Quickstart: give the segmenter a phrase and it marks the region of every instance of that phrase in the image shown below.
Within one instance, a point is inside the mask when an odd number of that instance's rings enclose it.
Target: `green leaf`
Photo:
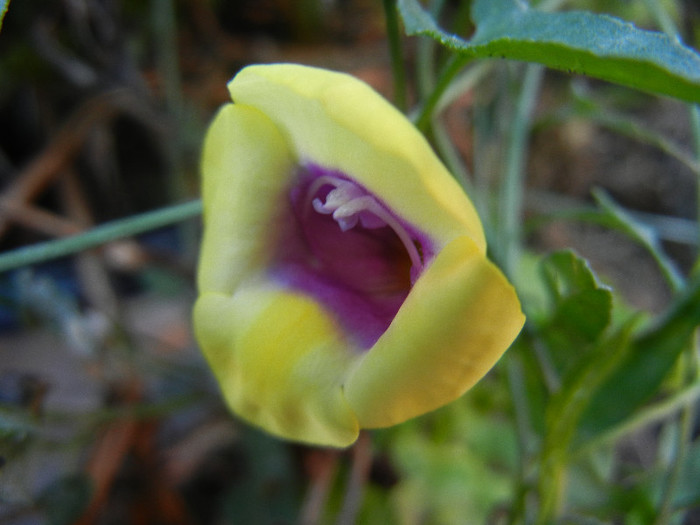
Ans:
[[[602,337],[597,340],[595,345],[586,355],[587,359],[579,359],[579,365],[570,369],[568,374],[564,379],[561,389],[552,396],[547,411],[547,432],[551,447],[566,447],[575,434],[578,423],[582,415],[586,411],[592,397],[598,389],[617,368],[629,350],[629,341],[636,324],[634,320],[630,320],[609,337]]]
[[[402,523],[462,523],[468,515],[470,523],[487,523],[495,506],[511,499],[512,472],[516,464],[517,446],[513,427],[492,414],[481,414],[468,405],[471,399],[463,399],[429,415],[425,421],[415,420],[395,428],[389,451],[392,461],[400,474],[401,480],[390,498],[397,504]]]
[[[560,389],[552,395],[546,410],[546,428],[541,451],[538,490],[542,498],[543,517],[550,516],[557,503],[566,475],[570,446],[577,433],[581,416],[588,407],[591,397],[624,357],[629,347],[629,339],[635,325],[634,320],[630,320],[610,336],[599,338],[593,348],[587,351],[584,359],[579,359],[580,365],[570,369],[563,381]],[[541,523],[550,521],[546,519]]]
[[[10,0],[0,0],[0,30],[6,13],[9,6]]]
[[[589,347],[596,342],[610,323],[612,307],[612,292],[598,282],[587,261],[579,257],[571,249],[550,254],[542,263],[542,274],[551,299],[550,315],[540,326],[539,331],[550,349],[550,359],[559,374],[563,375],[580,364],[582,359],[586,359]]]
[[[542,261],[542,273],[551,295],[556,303],[568,297],[583,292],[600,288],[596,278],[586,260],[578,256],[571,250],[566,249],[551,254]]]
[[[655,394],[683,351],[691,342],[700,323],[700,276],[698,276],[678,298],[666,314],[656,323],[632,341],[629,350],[620,364],[596,392],[582,418],[580,440],[590,439],[624,420],[651,398]]]
[[[700,102],[700,55],[664,34],[640,29],[631,24],[610,16],[578,11],[551,13],[534,10],[523,0],[475,0],[472,9],[472,18],[477,30],[469,41],[444,31],[416,0],[397,0],[407,34],[429,36],[463,55],[474,58],[497,57],[539,63],[555,69],[583,74],[653,93],[662,94],[693,102]]]

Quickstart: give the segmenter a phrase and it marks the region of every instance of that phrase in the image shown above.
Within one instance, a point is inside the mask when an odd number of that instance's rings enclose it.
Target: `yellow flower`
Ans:
[[[404,116],[366,85],[348,75],[299,65],[279,64],[246,67],[228,84],[234,103],[221,108],[206,136],[202,162],[205,230],[198,273],[199,296],[193,313],[196,336],[230,407],[240,417],[276,435],[303,442],[340,447],[354,443],[360,429],[391,426],[437,408],[461,396],[490,369],[519,333],[524,321],[515,292],[499,270],[487,260],[483,229],[472,204],[432,151],[426,141]]]

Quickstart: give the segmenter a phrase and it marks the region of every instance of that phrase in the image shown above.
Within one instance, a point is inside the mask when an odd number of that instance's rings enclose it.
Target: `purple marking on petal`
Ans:
[[[280,237],[273,276],[286,286],[307,293],[323,304],[339,323],[346,334],[362,348],[370,348],[389,326],[419,275],[434,255],[429,237],[399,218],[375,196],[344,174],[311,165],[300,171],[297,184],[290,190],[290,207]]]

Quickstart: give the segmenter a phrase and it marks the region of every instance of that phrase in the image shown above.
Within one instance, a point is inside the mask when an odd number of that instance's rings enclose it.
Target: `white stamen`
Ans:
[[[349,181],[328,175],[324,175],[314,180],[307,192],[307,205],[311,205],[316,212],[323,214],[331,214],[343,232],[350,230],[360,222],[362,226],[368,229],[373,229],[385,226],[389,226],[397,235],[406,249],[414,268],[421,269],[423,264],[417,248],[408,232],[399,221],[372,196],[363,191],[359,186]],[[326,196],[325,203],[313,196],[325,185],[335,186]]]

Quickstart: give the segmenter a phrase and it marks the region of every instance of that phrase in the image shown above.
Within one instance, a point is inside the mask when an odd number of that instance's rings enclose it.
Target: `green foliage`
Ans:
[[[493,508],[509,500],[512,486],[511,477],[516,465],[516,439],[514,429],[507,421],[493,417],[493,412],[481,412],[475,402],[481,393],[490,398],[494,393],[494,385],[480,385],[472,398],[459,401],[430,415],[423,421],[411,421],[387,433],[391,443],[390,454],[401,473],[402,480],[394,490],[392,497],[399,523],[417,523],[429,516],[437,523],[459,523],[462,516],[469,516],[476,523],[486,523]]]
[[[542,262],[542,273],[552,304],[550,318],[546,320],[543,332],[547,334],[550,346],[554,348],[553,357],[558,361],[557,368],[564,372],[565,367],[575,367],[577,361],[583,354],[582,349],[598,340],[610,322],[612,303],[612,293],[609,288],[599,285],[587,262],[569,251],[553,253]]]
[[[597,433],[603,432],[611,426],[622,421],[658,392],[662,382],[669,373],[683,351],[692,348],[697,329],[700,324],[700,278],[691,282],[666,313],[656,323],[633,340],[630,348],[622,362],[593,398],[581,424],[581,439],[589,439]]]
[[[446,46],[470,58],[491,58],[496,57],[540,63],[552,68],[588,75],[650,92],[663,94],[694,102],[700,102],[700,55],[664,34],[641,30],[614,17],[584,12],[549,13],[530,8],[523,0],[474,0],[471,17],[477,29],[470,40],[464,40],[441,29],[430,15],[422,9],[417,0],[399,0],[399,5],[408,34],[430,36]]]
[[[542,518],[557,514],[564,498],[563,487],[569,486],[567,493],[568,505],[591,509],[603,519],[609,519],[618,513],[635,514],[645,523],[654,516],[659,494],[667,479],[666,470],[642,476],[634,491],[619,490],[614,482],[611,459],[601,441],[611,429],[633,419],[654,396],[659,394],[682,353],[691,347],[700,319],[700,287],[696,278],[686,286],[666,313],[640,330],[639,316],[617,315],[612,289],[601,284],[585,260],[568,249],[548,255],[540,263],[540,285],[547,300],[530,314],[530,328],[518,344],[511,368],[512,393],[520,398],[514,407],[521,412],[520,432],[532,448],[530,452],[537,465],[537,490],[540,500],[536,514]],[[685,488],[673,497],[687,505],[697,497],[697,490]],[[693,458],[680,469],[679,480],[698,473]],[[579,456],[577,451],[595,442],[601,442],[601,448],[588,448],[590,455]],[[590,473],[599,469],[595,463],[606,456],[605,467],[592,477]],[[635,230],[628,232],[636,240]],[[530,287],[535,277],[530,275]]]
[[[492,373],[458,401],[424,417],[373,433],[371,469],[360,478],[361,508],[355,509],[358,523],[682,523],[689,508],[700,505],[700,442],[692,430],[700,393],[698,330],[700,323],[700,259],[696,199],[696,217],[639,214],[627,194],[589,186],[572,196],[554,195],[555,210],[542,205],[546,200],[526,186],[533,168],[527,157],[538,133],[576,123],[591,134],[603,129],[670,161],[658,178],[670,181],[670,171],[681,169],[697,190],[700,173],[700,111],[682,107],[689,118],[676,122],[672,133],[659,131],[641,118],[654,97],[579,79],[570,87],[566,75],[543,75],[545,66],[691,102],[700,102],[700,55],[679,42],[673,24],[683,20],[699,36],[700,22],[681,1],[570,0],[571,11],[554,12],[565,2],[508,0],[445,1],[385,0],[398,106],[414,96],[416,121],[469,190],[485,222],[491,255],[512,277],[529,320],[522,334]],[[226,453],[217,456],[205,499],[212,522],[293,523],[314,503],[320,522],[335,522],[350,498],[355,454],[322,451],[329,470],[309,468],[313,451],[258,434],[220,413],[219,394],[207,384],[203,365],[170,364],[168,350],[150,358],[146,348],[132,345],[119,319],[101,347],[80,357],[108,395],[121,378],[135,379],[151,395],[163,388],[176,397],[99,407],[88,413],[59,413],[16,400],[0,399],[0,522],[5,502],[18,513],[42,513],[51,525],[74,523],[94,498],[93,481],[85,473],[62,473],[37,489],[27,489],[7,474],[20,473],[43,448],[67,450],[83,460],[62,459],[81,470],[106,423],[171,424],[159,440],[177,439],[189,422],[186,407],[223,418],[229,431],[209,431],[198,417],[183,449],[195,458],[202,443],[228,440]],[[571,248],[541,253],[541,227],[574,223],[611,234],[643,251],[667,293],[659,314],[629,304],[616,280]],[[123,218],[77,235],[0,254],[0,273],[87,250],[111,241],[191,219],[201,213],[201,204],[194,200],[149,213]],[[125,3],[124,14],[143,20],[152,8],[160,68],[155,74],[165,87],[163,122],[183,122],[183,107],[189,108],[182,72],[176,58],[179,19],[171,9],[180,3]],[[13,308],[22,302],[46,322],[80,314],[89,298],[66,297],[26,281],[21,294],[2,303]],[[149,292],[170,298],[191,294],[192,269],[153,260],[134,273]],[[54,68],[25,43],[2,63],[39,64],[42,70]],[[405,60],[408,46],[400,47],[400,20],[409,35],[422,35],[414,62]],[[574,177],[575,160],[567,159],[555,182],[557,191]],[[78,435],[54,440],[55,423],[77,430]],[[174,179],[187,170],[179,153],[170,158]],[[612,12],[641,26],[663,28],[664,35],[594,11]],[[523,217],[527,217],[534,244],[521,233]],[[571,236],[562,235],[546,247],[570,245]],[[454,104],[462,120],[442,116]],[[140,429],[137,441],[144,447],[150,431]],[[0,26],[10,1],[0,0]],[[165,147],[179,150],[181,142],[168,140]],[[412,68],[417,73],[416,86],[408,85]],[[9,78],[3,84],[22,85],[23,79]],[[123,451],[128,468],[136,455]],[[618,262],[631,271],[637,260]],[[188,460],[169,464],[186,470]],[[196,39],[200,26],[183,40]],[[154,340],[143,346],[169,346]],[[525,67],[501,58],[534,64]],[[57,335],[70,343],[69,332]],[[614,169],[605,176],[616,182]],[[27,20],[34,14],[26,3]]]
[[[565,446],[571,436],[558,435],[557,428],[566,433],[574,432],[581,412],[588,402],[591,394],[609,369],[614,366],[626,348],[632,324],[627,323],[619,330],[609,330],[612,314],[612,293],[610,289],[601,285],[585,260],[567,250],[551,254],[542,261],[542,281],[552,301],[547,316],[536,324],[535,335],[543,344],[538,353],[538,359],[547,363],[550,389],[550,398],[547,402],[545,426],[554,442]]]
[[[11,0],[0,0],[0,30],[2,27],[2,23],[9,7],[10,1]]]

